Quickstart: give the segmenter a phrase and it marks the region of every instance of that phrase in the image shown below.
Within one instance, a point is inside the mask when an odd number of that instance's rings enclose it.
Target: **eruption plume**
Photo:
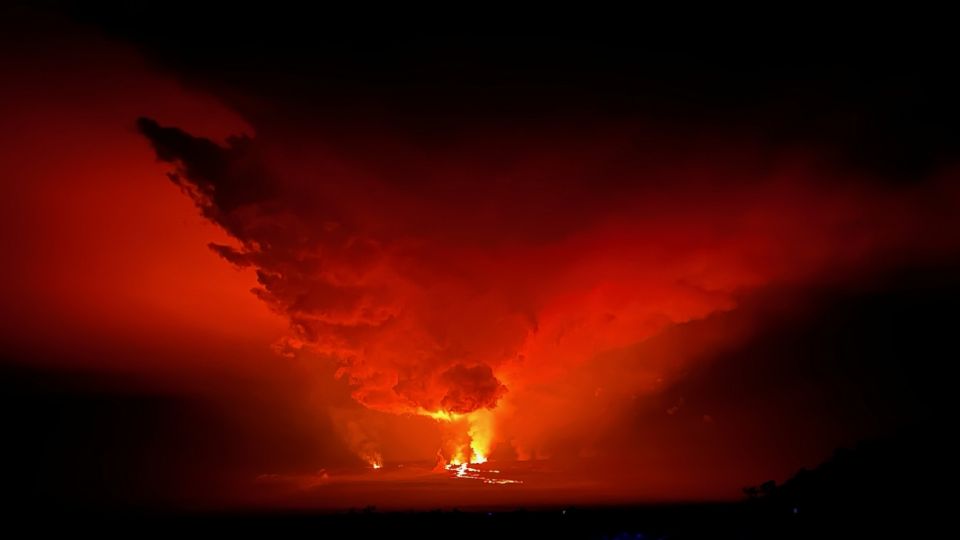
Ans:
[[[928,253],[956,242],[950,226],[957,196],[937,187],[872,188],[793,160],[774,167],[759,167],[760,157],[734,148],[728,154],[743,156],[742,165],[631,151],[629,134],[614,140],[587,140],[582,137],[505,148],[476,137],[440,152],[411,145],[400,153],[375,140],[349,153],[320,140],[308,151],[274,146],[269,135],[230,138],[225,147],[143,117],[137,126],[152,144],[159,159],[174,165],[169,178],[194,200],[202,213],[232,236],[237,244],[209,246],[233,265],[254,268],[260,285],[252,292],[289,320],[292,334],[282,348],[304,348],[335,361],[358,403],[383,412],[426,415],[445,425],[444,457],[452,465],[486,462],[498,442],[511,441],[517,454],[529,455],[535,442],[525,443],[523,423],[509,422],[518,433],[502,432],[498,418],[521,410],[544,423],[556,416],[542,389],[599,356],[630,347],[673,327],[736,308],[741,295],[770,285],[842,278],[892,254]],[[653,358],[622,377],[622,382],[652,393],[680,369]],[[371,465],[382,461],[367,443],[352,446]],[[930,197],[941,199],[940,212],[917,212]],[[358,440],[354,428],[344,437]]]

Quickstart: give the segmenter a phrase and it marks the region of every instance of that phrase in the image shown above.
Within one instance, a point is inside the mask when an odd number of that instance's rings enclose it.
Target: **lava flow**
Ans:
[[[482,469],[475,467],[470,467],[471,463],[462,463],[456,464],[452,462],[445,466],[445,469],[454,473],[454,478],[462,478],[480,480],[484,483],[489,484],[497,484],[501,485],[510,484],[522,484],[523,482],[519,480],[491,477],[485,475],[494,474],[500,474],[500,471],[495,469]],[[477,464],[485,463],[484,461],[474,463]]]
[[[500,475],[501,471],[477,466],[486,464],[493,444],[493,412],[487,409],[479,409],[468,413],[458,413],[442,410],[433,411],[419,410],[420,415],[428,416],[442,423],[447,435],[446,439],[451,458],[446,459],[443,447],[438,452],[438,460],[436,470],[454,472],[453,477],[479,480],[488,484],[519,484],[523,481],[495,477],[489,475]],[[465,432],[466,439],[462,438]]]

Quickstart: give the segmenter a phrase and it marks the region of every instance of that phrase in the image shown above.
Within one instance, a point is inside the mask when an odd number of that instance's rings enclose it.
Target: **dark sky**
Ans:
[[[413,13],[301,11],[282,5],[206,8],[179,2],[52,2],[43,7],[8,7],[1,53],[4,181],[1,349],[4,422],[12,433],[4,451],[24,500],[73,504],[354,507],[571,504],[738,498],[741,488],[818,464],[837,447],[914,428],[942,434],[947,429],[960,253],[955,43],[932,25],[919,34],[837,23],[826,29],[780,18],[759,26],[668,24],[650,16],[596,24],[591,16],[529,24],[521,14],[450,19]],[[441,461],[489,461],[525,483],[494,486],[429,470]]]

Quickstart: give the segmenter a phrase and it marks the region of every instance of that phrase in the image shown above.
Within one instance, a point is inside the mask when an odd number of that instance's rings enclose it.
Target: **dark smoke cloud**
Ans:
[[[243,205],[262,202],[272,195],[274,186],[265,179],[264,171],[258,169],[251,140],[244,136],[229,137],[225,148],[206,139],[193,137],[176,128],[161,126],[151,119],[141,117],[137,123],[139,130],[151,141],[159,159],[168,162],[178,161],[183,167],[182,174],[170,174],[171,180],[183,189],[193,191],[191,195],[210,218],[216,219],[212,212],[228,212]]]
[[[468,413],[480,408],[494,408],[498,400],[506,391],[506,387],[495,378],[490,367],[486,365],[479,365],[469,368],[461,364],[457,364],[446,371],[441,375],[441,379],[449,385],[449,389],[442,399],[440,404],[443,409],[455,413]]]
[[[230,139],[224,147],[142,118],[138,126],[162,159],[175,165],[172,177],[208,216],[239,242],[236,246],[212,245],[212,249],[234,265],[255,267],[259,284],[254,293],[290,320],[293,336],[282,347],[308,349],[334,359],[354,389],[354,398],[369,407],[392,412],[445,411],[458,414],[495,406],[518,390],[560,377],[570,368],[610,351],[640,343],[669,327],[737,308],[739,294],[775,284],[843,280],[904,257],[930,257],[956,245],[951,222],[957,194],[944,183],[897,188],[873,186],[794,160],[761,168],[754,151],[716,140],[702,141],[700,147],[651,155],[634,147],[641,130],[624,131],[599,139],[534,139],[505,151],[480,136],[440,149],[410,145],[388,130],[374,140],[392,140],[405,153],[383,155],[375,152],[391,146],[382,142],[357,142],[371,151],[368,160],[357,161],[351,153],[336,153],[315,140],[319,153],[297,154],[277,150],[288,139],[275,135]],[[652,362],[634,381],[641,387],[664,377],[667,367]],[[938,210],[922,207],[933,198],[940,200]],[[507,158],[493,166],[485,163],[489,157]]]
[[[394,411],[443,410],[460,414],[494,406],[506,390],[489,366],[470,358],[470,351],[446,350],[434,340],[436,333],[412,325],[421,324],[401,312],[417,308],[399,303],[408,286],[386,263],[385,243],[311,208],[298,208],[290,193],[282,193],[283,183],[266,172],[257,160],[256,142],[242,136],[229,139],[224,147],[174,128],[162,127],[146,117],[138,121],[139,130],[151,141],[160,160],[177,164],[169,178],[191,196],[204,215],[220,225],[240,243],[239,247],[211,244],[213,250],[235,266],[255,266],[260,286],[253,292],[278,311],[288,316],[297,339],[287,344],[298,348],[303,342],[320,353],[334,356],[357,389],[355,396],[366,405]],[[372,340],[384,340],[384,346],[398,349],[409,357],[382,360],[369,350]],[[292,194],[314,197],[310,192]]]
[[[908,39],[895,39],[879,28],[845,25],[812,33],[806,24],[791,28],[778,23],[734,28],[724,25],[668,27],[630,17],[628,25],[588,24],[578,10],[570,32],[551,31],[544,26],[500,28],[507,17],[497,17],[495,34],[480,20],[437,23],[408,13],[375,23],[368,12],[297,16],[295,9],[203,9],[190,2],[88,2],[73,9],[75,15],[137,45],[149,59],[196,85],[216,92],[262,131],[293,126],[306,133],[324,129],[348,139],[388,125],[403,125],[411,137],[444,142],[484,124],[496,124],[505,132],[525,129],[532,121],[561,127],[566,118],[640,121],[666,133],[678,126],[700,132],[718,129],[723,137],[753,132],[777,146],[820,146],[835,163],[868,169],[901,182],[917,182],[956,155],[960,142],[954,127],[960,116],[955,98],[959,81],[948,69],[955,48],[948,31],[929,30]]]
[[[223,147],[146,119],[139,124],[161,158],[175,166],[174,179],[237,243],[210,247],[231,264],[255,268],[260,286],[253,292],[290,321],[292,334],[279,348],[286,354],[301,347],[335,360],[359,403],[389,412],[496,410],[508,416],[521,410],[537,422],[515,422],[525,454],[581,410],[557,389],[583,381],[596,358],[628,351],[672,328],[739,309],[743,297],[781,286],[813,287],[826,283],[856,284],[885,269],[934,260],[956,249],[955,135],[949,130],[958,111],[935,55],[921,42],[906,56],[823,43],[816,50],[782,36],[761,47],[749,39],[675,49],[627,34],[600,37],[432,35],[421,38],[300,32],[235,39],[233,26],[215,26],[202,16],[183,26],[183,41],[170,41],[163,21],[172,14],[162,7],[149,17],[125,18],[122,10],[101,21],[110,31],[132,40],[159,64],[220,96],[250,122],[257,135],[230,139]],[[641,395],[656,394],[682,376],[693,355],[653,356],[596,387],[628,386]]]

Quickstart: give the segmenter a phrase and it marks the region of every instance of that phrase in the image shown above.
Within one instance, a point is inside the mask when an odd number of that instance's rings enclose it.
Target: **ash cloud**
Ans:
[[[423,263],[400,251],[395,237],[382,240],[318,210],[316,206],[299,204],[318,196],[313,187],[295,189],[273,176],[259,163],[256,142],[246,137],[229,138],[224,146],[142,117],[138,122],[139,131],[152,143],[158,159],[175,165],[169,178],[190,196],[206,217],[220,225],[238,241],[238,246],[211,244],[211,249],[233,265],[255,267],[259,286],[252,292],[288,318],[297,339],[285,341],[285,345],[303,346],[333,358],[341,365],[339,375],[348,377],[359,401],[374,408],[395,412],[414,412],[422,409],[466,413],[481,408],[493,408],[506,389],[484,361],[501,360],[484,355],[450,334],[467,331],[458,323],[436,319],[437,304],[456,299],[433,295],[397,266]]]
[[[458,363],[441,374],[441,378],[448,388],[440,403],[443,409],[455,413],[468,413],[481,408],[491,409],[496,407],[498,399],[506,392],[506,388],[494,375],[491,368],[483,364],[471,367],[467,367]]]
[[[292,336],[281,344],[286,355],[299,346],[336,361],[356,400],[373,409],[396,413],[495,409],[500,429],[511,429],[500,416],[535,416],[535,423],[515,421],[525,456],[579,415],[587,432],[595,422],[561,390],[568,387],[627,388],[640,397],[656,394],[684,376],[695,360],[689,353],[643,357],[621,372],[593,369],[597,359],[626,352],[678,326],[737,310],[744,299],[778,287],[856,286],[887,269],[929,262],[957,251],[956,137],[946,135],[957,110],[933,56],[922,62],[860,62],[855,54],[746,46],[670,53],[630,39],[567,41],[558,38],[485,40],[442,38],[357,42],[344,38],[305,39],[306,33],[258,44],[198,32],[171,44],[165,26],[137,29],[154,60],[219,95],[247,119],[258,134],[219,145],[144,118],[139,128],[174,170],[172,178],[208,217],[236,239],[236,245],[210,245],[228,263],[256,269],[259,285],[253,292],[290,321]],[[197,56],[214,39],[239,46],[217,50],[241,69],[224,69],[222,59]],[[918,81],[905,89],[891,82]]]
[[[575,134],[518,140],[507,147],[480,134],[442,148],[417,145],[388,130],[355,142],[353,152],[338,151],[321,139],[272,134],[229,139],[225,146],[141,118],[139,128],[155,147],[158,158],[173,165],[172,178],[205,214],[237,240],[237,246],[211,245],[230,264],[255,268],[259,284],[253,293],[289,319],[293,335],[284,347],[303,347],[335,360],[359,403],[396,414],[426,410],[462,413],[495,408],[504,400],[523,403],[523,390],[549,384],[600,355],[640,343],[674,326],[736,309],[741,295],[773,285],[848,280],[909,257],[930,257],[956,247],[952,213],[958,198],[947,182],[895,187],[858,182],[806,159],[761,167],[762,155],[733,143],[713,140],[677,152],[662,144],[637,152],[643,130],[610,129],[602,138]],[[653,382],[683,371],[651,360],[643,369],[624,376],[646,392],[657,391]],[[942,202],[935,210],[924,203],[933,197]]]
[[[179,163],[183,169],[170,175],[170,179],[183,189],[187,190],[212,220],[216,218],[215,212],[227,213],[241,206],[262,202],[272,196],[274,186],[266,179],[263,171],[258,168],[250,139],[242,135],[228,138],[226,147],[222,147],[207,139],[194,137],[175,127],[163,127],[150,118],[138,118],[137,129],[150,140],[158,158],[163,161]]]

